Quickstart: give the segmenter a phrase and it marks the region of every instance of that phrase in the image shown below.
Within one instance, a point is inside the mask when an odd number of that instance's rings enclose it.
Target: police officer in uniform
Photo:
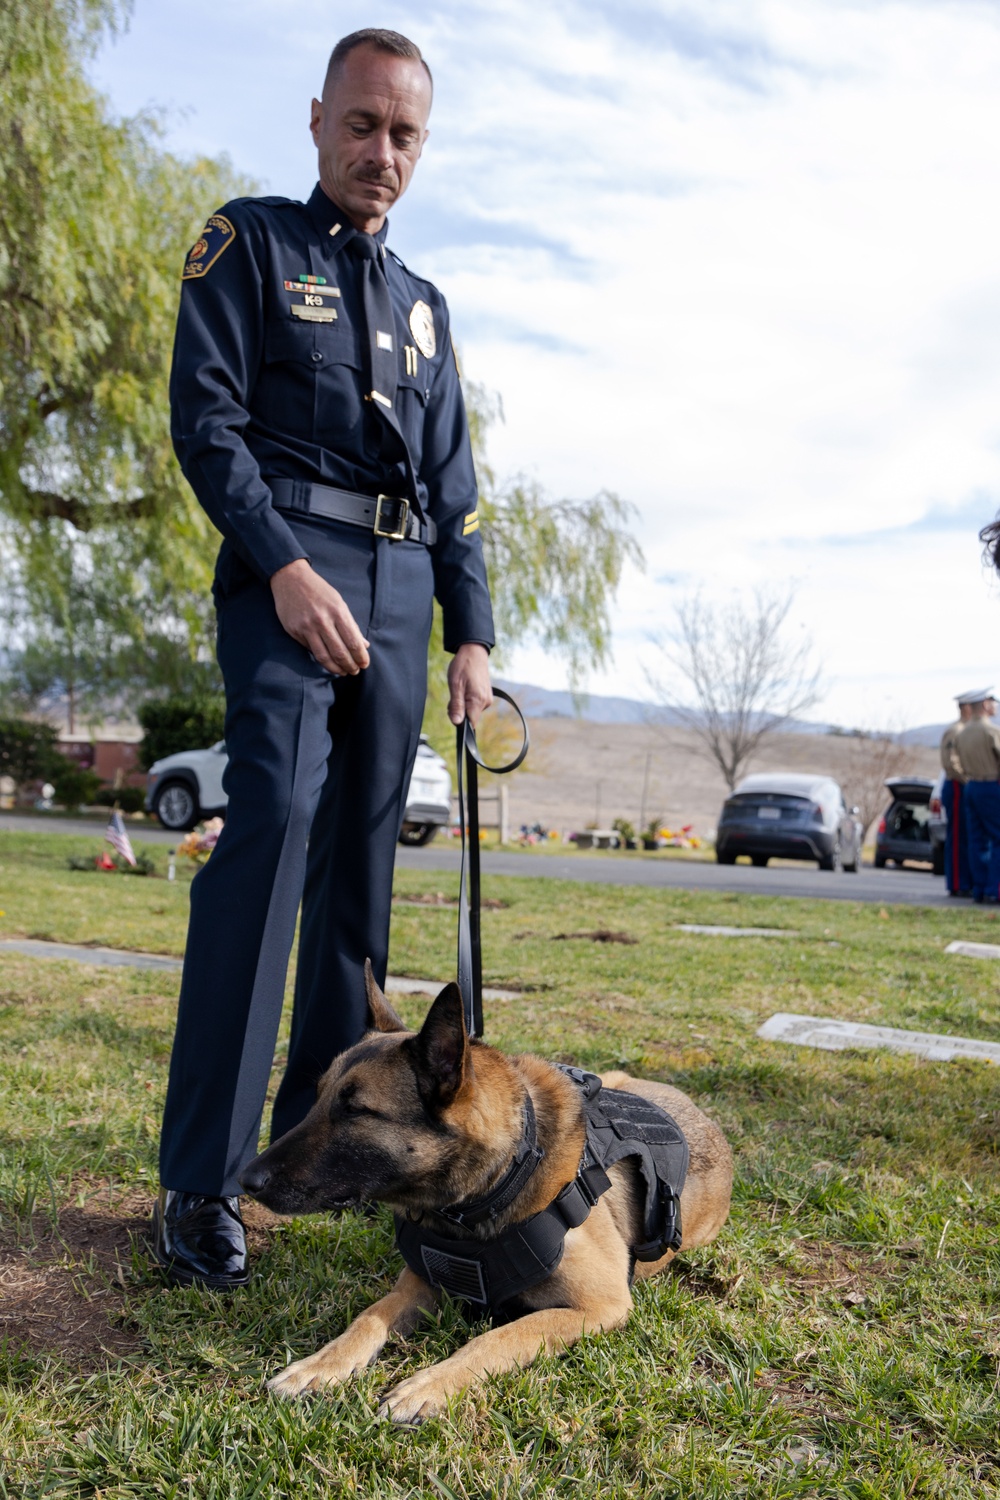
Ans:
[[[338,42],[311,119],[321,179],[307,204],[276,198],[237,199],[212,216],[185,264],[171,387],[174,443],[185,475],[223,537],[215,578],[219,659],[225,681],[228,815],[215,852],[192,884],[190,924],[161,1141],[161,1192],[153,1217],[153,1253],[174,1281],[229,1288],[249,1275],[238,1197],[240,1171],[255,1154],[299,904],[303,907],[289,1056],[273,1111],[272,1136],[282,1135],[304,1118],[330,1059],[357,1041],[367,1025],[363,964],[369,955],[379,984],[385,979],[394,852],[422,721],[433,597],[442,605],[452,721],[475,720],[491,700],[488,665],[493,628],[477,512],[477,488],[446,303],[435,287],[412,273],[386,246],[386,212],[407,187],[427,135],[433,82],[417,47],[396,33],[366,28]]]
[[[996,904],[1000,901],[1000,729],[990,722],[997,710],[991,689],[985,689],[967,696],[971,701],[971,718],[957,736],[956,747],[961,765],[967,776],[965,796],[971,882],[973,898],[977,903]]]
[[[945,880],[949,896],[967,896],[971,894],[971,879],[968,855],[968,843],[965,823],[964,788],[967,778],[959,760],[957,749],[958,733],[971,717],[973,701],[977,695],[966,693],[955,697],[960,717],[944,731],[940,746],[940,758],[945,777],[942,788],[941,802],[946,822],[945,857]]]

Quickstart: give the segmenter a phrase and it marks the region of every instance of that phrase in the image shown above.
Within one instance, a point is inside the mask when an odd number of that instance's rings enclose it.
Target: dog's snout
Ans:
[[[271,1178],[271,1172],[259,1157],[247,1166],[238,1178],[243,1190],[252,1196],[259,1196],[265,1189]]]

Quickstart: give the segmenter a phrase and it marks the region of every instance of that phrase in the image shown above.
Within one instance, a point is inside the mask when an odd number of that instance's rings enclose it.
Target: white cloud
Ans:
[[[410,195],[393,215],[393,243],[448,293],[469,373],[502,391],[508,422],[493,438],[499,468],[528,470],[557,492],[582,495],[608,486],[637,503],[650,573],[621,593],[616,672],[593,686],[613,690],[633,676],[649,625],[668,616],[673,590],[652,580],[677,573],[715,588],[798,577],[800,617],[822,650],[835,687],[822,712],[845,720],[871,719],[879,703],[913,723],[946,717],[949,691],[988,676],[1000,615],[980,566],[974,528],[1000,505],[1000,280],[996,189],[1000,136],[1000,15],[988,4],[844,3],[840,0],[602,8],[584,1],[455,5],[390,3],[378,21],[412,33],[428,53],[438,82],[431,141]],[[224,150],[276,192],[307,193],[313,172],[304,112],[332,39],[328,6],[221,0],[212,8],[138,0],[132,34],[98,61],[98,75],[123,110],[156,98],[192,108],[172,133],[179,149]],[[906,530],[929,511],[962,513],[961,531]],[[560,669],[534,652],[513,658],[553,684]],[[369,6],[339,6],[338,29],[372,23]]]

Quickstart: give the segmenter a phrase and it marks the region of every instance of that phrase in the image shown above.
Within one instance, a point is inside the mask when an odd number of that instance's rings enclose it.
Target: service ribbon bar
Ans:
[[[314,279],[307,282],[286,280],[283,283],[285,291],[333,297],[341,297],[340,289],[329,285],[319,279]]]

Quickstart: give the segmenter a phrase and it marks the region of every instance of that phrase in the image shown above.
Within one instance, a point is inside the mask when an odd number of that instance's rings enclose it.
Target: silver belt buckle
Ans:
[[[374,527],[374,535],[392,540],[402,540],[406,539],[410,508],[410,503],[406,498],[380,494],[377,497]],[[399,506],[399,512],[396,529],[386,529],[383,523],[383,506]]]

